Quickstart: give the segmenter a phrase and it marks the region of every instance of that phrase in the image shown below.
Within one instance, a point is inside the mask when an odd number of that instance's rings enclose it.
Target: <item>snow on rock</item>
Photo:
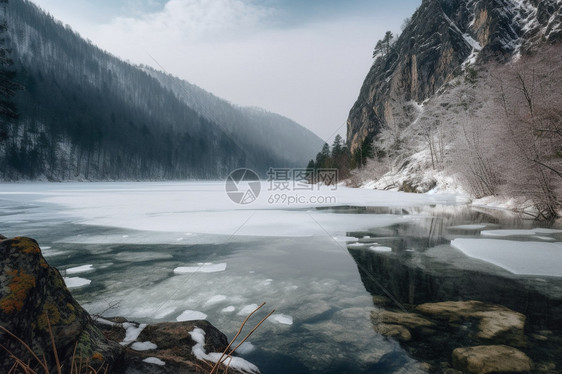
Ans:
[[[259,369],[251,363],[239,357],[229,357],[225,356],[221,353],[217,352],[206,353],[204,346],[205,344],[205,333],[201,328],[196,328],[191,332],[189,333],[196,344],[192,348],[192,352],[197,359],[217,363],[222,358],[222,365],[249,374],[253,374],[260,373]]]
[[[91,280],[83,278],[77,277],[63,277],[63,279],[65,283],[68,288],[78,288],[86,286],[90,284]]]
[[[292,325],[293,323],[293,317],[288,315],[282,314],[275,314],[271,315],[270,319],[272,322],[276,322],[280,324],[288,325]]]
[[[153,350],[157,349],[157,345],[149,341],[145,341],[147,342],[134,342],[131,346],[132,349],[138,351],[144,351]]]
[[[207,314],[197,311],[190,310],[186,310],[180,315],[175,319],[179,322],[190,321],[200,320],[204,320],[207,318]]]
[[[198,263],[198,266],[178,267],[174,269],[174,274],[202,273],[206,273],[221,272],[226,270],[227,264],[225,263],[214,264],[212,263]]]
[[[149,357],[145,359],[142,361],[146,363],[162,366],[165,366],[165,362],[155,357]]]
[[[94,270],[93,265],[89,264],[90,265],[86,265],[75,267],[69,268],[65,270],[66,272],[66,274],[75,274],[87,272],[92,271]]]
[[[140,334],[147,326],[147,324],[139,324],[128,322],[122,324],[122,327],[125,329],[126,335],[124,339],[120,344],[123,345],[127,345],[136,340]]]
[[[515,274],[545,276],[562,276],[562,242],[551,243],[528,241],[523,242],[499,239],[458,238],[451,241],[451,246],[455,247],[470,257],[482,260],[493,264],[503,268]]]

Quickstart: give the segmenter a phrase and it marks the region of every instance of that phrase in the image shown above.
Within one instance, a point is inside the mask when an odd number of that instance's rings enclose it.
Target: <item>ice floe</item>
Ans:
[[[280,324],[287,325],[292,325],[293,323],[293,317],[288,315],[282,314],[274,314],[268,319],[272,321],[272,322],[276,322]]]
[[[468,256],[475,258],[480,259],[501,267],[515,274],[530,275],[557,276],[562,276],[562,242],[551,243],[528,241],[521,242],[517,241],[498,239],[462,238],[452,240],[451,245],[460,250]]]
[[[63,279],[65,283],[68,288],[78,288],[86,286],[91,284],[91,280],[83,278],[77,277],[63,277]]]
[[[179,322],[188,321],[200,320],[204,320],[207,318],[207,314],[200,312],[201,311],[186,310],[175,319]]]
[[[251,304],[243,307],[237,314],[238,315],[247,315],[249,314],[258,308],[258,305],[256,304]]]
[[[216,264],[210,263],[198,263],[198,266],[178,267],[173,270],[175,274],[199,273],[206,273],[221,272],[226,270],[227,264],[225,263],[220,263]]]
[[[236,352],[243,355],[248,354],[254,352],[256,348],[252,343],[247,341],[247,342],[242,343],[236,350]]]
[[[66,274],[75,274],[93,271],[94,270],[93,265],[90,264],[86,265],[69,268],[65,270]]]
[[[212,297],[207,301],[205,302],[205,306],[208,306],[216,304],[226,300],[228,298],[224,295],[217,295]]]
[[[229,306],[224,308],[220,311],[223,313],[232,313],[237,309],[233,306]]]

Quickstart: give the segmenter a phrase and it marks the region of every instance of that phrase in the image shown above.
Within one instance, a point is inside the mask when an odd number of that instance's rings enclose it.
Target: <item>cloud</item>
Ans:
[[[158,69],[160,64],[167,72],[180,77],[236,104],[260,107],[287,116],[327,139],[338,127],[341,134],[345,134],[345,124],[349,110],[358,95],[361,84],[370,67],[373,44],[387,29],[398,30],[404,15],[368,12],[361,16],[346,16],[341,18],[311,19],[288,26],[281,18],[288,13],[244,0],[170,0],[155,12],[145,13],[139,16],[117,17],[107,24],[98,26],[86,35],[99,46],[124,59],[153,66]]]
[[[219,39],[223,40],[236,37],[256,29],[264,18],[272,14],[273,10],[239,0],[169,0],[160,11],[147,13],[134,17],[117,17],[109,24],[101,28],[102,33],[112,32],[134,37],[147,38],[153,41],[160,40],[173,40],[177,42],[186,41],[192,42],[197,41],[204,41],[208,42]]]

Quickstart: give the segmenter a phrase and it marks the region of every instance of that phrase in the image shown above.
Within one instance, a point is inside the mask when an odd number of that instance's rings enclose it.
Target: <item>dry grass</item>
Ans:
[[[10,331],[2,326],[0,326],[0,330],[4,332],[20,343],[31,356],[34,361],[24,361],[1,343],[0,348],[8,353],[9,356],[14,362],[7,374],[17,374],[21,373],[26,374],[49,374],[50,372],[45,355],[40,358],[37,355],[25,342]],[[107,374],[110,367],[103,362],[97,370],[91,364],[91,358],[86,359],[80,356],[76,357],[76,353],[77,343],[74,348],[73,354],[71,362],[70,374]],[[50,321],[47,316],[48,327],[55,363],[55,369],[57,374],[62,374],[64,369],[60,362]]]

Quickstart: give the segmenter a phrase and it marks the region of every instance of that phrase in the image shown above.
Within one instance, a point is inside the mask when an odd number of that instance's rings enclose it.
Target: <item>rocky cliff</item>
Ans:
[[[420,103],[436,94],[443,85],[465,72],[470,64],[481,64],[491,60],[505,62],[520,53],[530,53],[545,43],[562,39],[562,1],[558,0],[424,0],[389,52],[376,58],[364,82],[357,100],[350,112],[347,124],[347,139],[353,151],[369,134],[377,135],[384,126],[406,126],[415,120],[415,103]]]

